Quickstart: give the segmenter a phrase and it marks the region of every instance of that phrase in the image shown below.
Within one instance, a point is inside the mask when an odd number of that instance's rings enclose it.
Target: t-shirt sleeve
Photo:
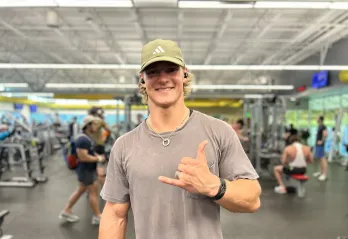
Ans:
[[[78,149],[84,149],[89,150],[91,146],[91,141],[87,138],[83,136],[80,136],[76,141],[76,145],[75,143],[76,149],[80,148]]]
[[[108,165],[107,170],[106,179],[100,195],[105,201],[109,201],[115,203],[125,203],[129,201],[129,183],[126,176],[123,165],[124,157],[124,147],[122,142],[122,138],[119,138],[115,143],[111,151]]]
[[[235,131],[230,127],[224,126],[223,125],[219,131],[221,135],[220,140],[220,158],[219,165],[220,177],[227,179],[231,181],[239,179],[249,179],[253,180],[259,177],[251,162],[245,152]]]

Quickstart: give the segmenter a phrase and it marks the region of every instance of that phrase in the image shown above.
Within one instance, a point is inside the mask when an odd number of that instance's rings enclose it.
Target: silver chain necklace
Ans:
[[[148,127],[162,139],[162,144],[165,148],[166,147],[170,144],[170,141],[171,143],[170,138],[174,132],[176,132],[182,125],[188,117],[190,113],[190,112],[185,116],[184,120],[181,123],[168,137],[164,138],[154,130],[153,129],[147,122]]]

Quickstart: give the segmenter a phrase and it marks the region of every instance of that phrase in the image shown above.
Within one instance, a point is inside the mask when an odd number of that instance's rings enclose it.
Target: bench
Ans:
[[[305,195],[305,190],[304,183],[309,180],[309,177],[303,174],[294,174],[290,176],[291,178],[292,179],[297,182],[296,185],[296,189],[298,197],[304,197]]]

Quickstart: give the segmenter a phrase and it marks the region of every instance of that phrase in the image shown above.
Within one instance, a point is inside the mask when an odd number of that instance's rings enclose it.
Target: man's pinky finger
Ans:
[[[160,182],[161,182],[175,186],[182,187],[184,186],[184,183],[182,181],[175,179],[169,178],[167,177],[161,176],[158,178]]]

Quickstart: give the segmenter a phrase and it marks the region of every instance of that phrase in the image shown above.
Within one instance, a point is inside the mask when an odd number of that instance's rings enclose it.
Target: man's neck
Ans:
[[[91,137],[92,133],[87,130],[83,132],[85,134],[89,137]]]
[[[149,118],[147,123],[152,129],[158,133],[173,131],[177,129],[179,127],[188,119],[189,113],[189,109],[185,106],[184,102],[181,104],[174,105],[168,108],[163,108],[155,106],[150,107],[150,113]]]

